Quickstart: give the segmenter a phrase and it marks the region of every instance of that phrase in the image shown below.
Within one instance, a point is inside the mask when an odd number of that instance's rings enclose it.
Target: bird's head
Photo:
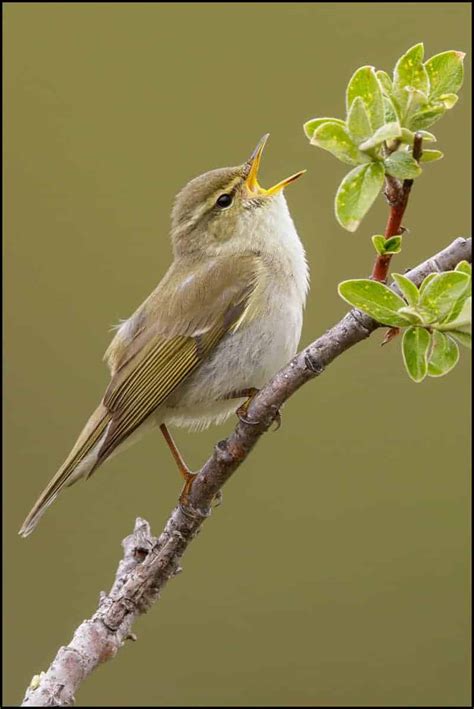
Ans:
[[[240,166],[216,169],[203,174],[191,180],[177,195],[172,212],[172,227],[171,234],[175,255],[185,255],[195,253],[218,254],[225,244],[231,247],[235,246],[236,250],[250,246],[257,232],[272,233],[272,223],[277,220],[280,212],[287,212],[286,203],[283,196],[283,189],[303,174],[304,170],[294,174],[268,189],[262,188],[258,181],[258,173],[263,151],[268,138],[268,133],[259,142],[249,159]]]

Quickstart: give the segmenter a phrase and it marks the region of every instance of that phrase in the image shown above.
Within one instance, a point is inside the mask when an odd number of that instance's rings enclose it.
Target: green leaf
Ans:
[[[470,263],[465,260],[462,260],[456,265],[455,270],[460,272],[465,273],[470,276],[471,276],[472,272],[472,268]]]
[[[324,117],[322,118],[318,118],[312,119],[306,122],[303,127],[306,135],[309,139],[311,139],[316,129],[325,123],[336,123],[344,126],[345,122],[341,119]]]
[[[392,100],[384,95],[383,99],[384,105],[384,119],[385,123],[398,122],[399,118],[396,109]]]
[[[401,252],[402,239],[402,235],[397,235],[386,239],[385,244],[385,254],[397,254]]]
[[[363,151],[369,150],[385,141],[395,139],[401,137],[401,128],[399,123],[396,120],[395,122],[387,123],[376,130],[374,134],[366,141],[360,144],[359,148]]]
[[[358,69],[353,75],[348,85],[346,93],[346,109],[348,114],[356,97],[360,97],[364,102],[371,124],[373,130],[379,128],[384,122],[384,111],[383,96],[381,87],[376,76],[374,68],[370,66],[365,66]]]
[[[385,244],[386,238],[382,235],[373,235],[371,238],[373,244],[376,251],[379,255],[384,255],[385,253]]]
[[[392,276],[394,280],[408,304],[414,306],[418,303],[419,296],[419,292],[415,284],[405,276],[397,273],[393,273]]]
[[[376,76],[380,84],[383,94],[387,97],[391,96],[393,86],[392,81],[388,73],[382,70],[376,71]]]
[[[471,306],[469,294],[466,290],[458,299],[454,301],[451,308],[447,314],[442,320],[443,325],[449,325],[449,327],[444,327],[441,329],[457,329],[469,324],[471,320]]]
[[[361,152],[351,138],[345,126],[334,122],[326,122],[316,129],[310,143],[328,151],[344,163],[352,165],[357,165],[368,161],[371,159]]]
[[[429,106],[413,114],[409,121],[409,128],[414,131],[428,128],[439,120],[446,112],[446,108],[442,105],[436,106]]]
[[[430,99],[435,99],[446,93],[457,93],[461,87],[463,82],[463,61],[465,53],[451,50],[435,55],[428,60],[425,65],[430,81]]]
[[[412,179],[418,176],[422,171],[420,167],[416,161],[412,156],[405,152],[398,151],[387,157],[384,162],[385,170],[391,176],[401,179]]]
[[[450,336],[457,340],[461,344],[466,347],[470,349],[472,348],[472,337],[470,333],[466,333],[461,331],[450,331]]]
[[[432,377],[439,377],[444,375],[451,371],[457,363],[459,359],[459,349],[455,341],[443,333],[435,330],[432,334],[432,347],[428,364],[428,374]]]
[[[407,87],[404,88],[408,95],[408,98],[406,106],[406,113],[413,113],[422,108],[426,107],[428,103],[428,98],[427,94],[420,90],[412,87]]]
[[[339,284],[338,290],[339,295],[351,305],[361,310],[379,322],[394,327],[402,327],[407,325],[410,320],[398,314],[398,309],[405,307],[405,302],[389,288],[385,284],[369,279],[355,279],[345,281]]]
[[[411,324],[416,325],[427,325],[422,316],[417,309],[411,306],[407,306],[399,310],[399,314],[405,317],[409,320]]]
[[[419,288],[420,296],[421,296],[428,285],[438,274],[436,273],[429,273],[425,278]]]
[[[423,64],[424,50],[423,44],[419,43],[408,50],[398,61],[395,67],[394,72],[393,93],[402,112],[404,118],[414,97],[406,89],[412,89],[426,95],[429,93],[430,87],[428,72]]]
[[[437,325],[438,329],[447,331],[448,330],[459,330],[468,331],[471,329],[472,313],[472,298],[470,294],[463,294],[459,299],[454,302],[452,308],[444,318],[441,323]]]
[[[410,327],[405,330],[402,341],[402,351],[404,363],[409,376],[416,382],[420,382],[425,378],[428,368],[427,359],[431,338],[430,334],[425,328],[419,327]]]
[[[414,132],[406,128],[402,128],[402,138],[403,142],[411,146],[413,145],[415,136]],[[424,142],[437,142],[436,138],[433,134],[423,130],[416,131],[419,133],[422,138]]]
[[[440,322],[452,309],[457,300],[463,295],[469,285],[470,279],[467,274],[457,271],[451,271],[438,274],[428,283],[421,293],[419,303],[421,308],[425,308],[433,313],[436,317]]]
[[[471,264],[464,260],[456,265],[455,272],[464,273],[468,278],[468,284],[466,288],[459,298],[455,300],[451,309],[443,319],[443,325],[442,329],[460,329],[471,325],[471,304],[472,282],[472,271]]]
[[[457,94],[449,93],[448,94],[444,94],[437,99],[442,103],[445,108],[449,110],[453,108],[456,104],[458,100],[458,98]]]
[[[438,150],[423,150],[420,160],[421,163],[430,162],[439,160],[443,158],[444,156],[443,152]]]
[[[437,140],[435,136],[431,133],[427,131],[421,130],[416,131],[420,134],[423,139],[424,142],[437,142]]]
[[[371,237],[376,252],[380,255],[390,254],[391,255],[395,254],[400,253],[401,250],[402,236],[397,236],[391,237],[387,239],[382,235],[375,235]]]
[[[338,222],[346,229],[351,232],[355,231],[363,218],[372,205],[383,186],[384,180],[384,169],[382,163],[374,162],[356,168],[347,174],[340,185],[335,198],[335,211]]]
[[[401,136],[402,142],[408,144],[406,145],[412,146],[414,141],[414,138],[415,134],[410,130],[406,128],[402,128],[402,132]]]
[[[372,130],[364,102],[361,97],[356,97],[353,102],[349,111],[347,119],[347,127],[352,138],[357,145],[368,138],[372,134]]]
[[[411,127],[411,118],[414,114],[427,109],[429,105],[427,95],[423,92],[412,87],[405,87],[405,92],[407,97],[406,102],[402,104],[399,98],[397,100],[397,104],[399,107],[399,113],[402,117],[402,122],[405,127]]]

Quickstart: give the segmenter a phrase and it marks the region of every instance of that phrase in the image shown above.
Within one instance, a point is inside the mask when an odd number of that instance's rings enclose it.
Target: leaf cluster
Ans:
[[[340,296],[352,306],[361,310],[379,322],[390,327],[403,328],[402,351],[405,367],[410,377],[416,382],[421,382],[426,376],[437,377],[445,375],[456,365],[459,358],[458,343],[471,347],[471,265],[463,261],[452,271],[428,274],[419,288],[403,274],[392,273],[395,286],[391,288],[380,282],[369,279],[353,279],[342,282],[338,288]]]
[[[400,180],[417,178],[421,173],[422,167],[411,154],[415,133],[419,133],[425,142],[436,142],[436,137],[426,130],[436,123],[458,101],[458,94],[463,82],[463,65],[464,53],[452,50],[437,54],[424,63],[424,46],[421,42],[408,50],[396,63],[392,76],[371,66],[360,67],[351,77],[346,90],[346,120],[326,117],[309,120],[304,125],[304,130],[311,144],[328,151],[345,164],[352,166],[352,170],[342,180],[336,195],[335,210],[338,221],[348,231],[354,232],[382,189],[386,175]],[[420,162],[424,164],[444,157],[440,150],[423,150]]]

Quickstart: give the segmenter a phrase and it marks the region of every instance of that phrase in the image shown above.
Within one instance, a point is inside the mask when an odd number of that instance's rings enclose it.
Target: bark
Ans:
[[[133,533],[122,542],[124,554],[116,572],[114,584],[108,594],[102,593],[95,613],[77,628],[71,641],[67,646],[61,647],[49,668],[33,678],[27,690],[22,706],[70,706],[74,704],[74,696],[83,681],[102,663],[114,657],[127,639],[134,639],[132,628],[134,621],[157,601],[165,583],[180,571],[181,558],[211,512],[213,502],[224,484],[246,458],[263,433],[267,431],[277,417],[281,405],[304,384],[323,373],[330,363],[348,349],[370,336],[381,325],[358,310],[351,310],[334,326],[294,357],[252,400],[244,420],[240,420],[232,433],[216,445],[213,453],[198,473],[193,485],[186,508],[178,505],[173,511],[161,535],[157,538],[152,535],[148,522],[138,517]],[[462,260],[471,261],[471,239],[458,238],[445,249],[405,274],[417,285],[431,272],[451,270]]]

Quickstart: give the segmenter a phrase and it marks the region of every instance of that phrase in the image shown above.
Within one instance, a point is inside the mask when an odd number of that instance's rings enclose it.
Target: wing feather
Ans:
[[[258,281],[259,263],[256,256],[211,263],[212,273],[208,264],[199,273],[182,274],[173,293],[167,292],[167,300],[164,299],[166,276],[155,293],[139,309],[142,328],[121,351],[120,358],[115,360],[116,370],[102,402],[113,418],[100,449],[96,467],[142,423],[154,410],[158,408],[187,377],[198,368],[202,361],[224,336],[237,325],[241,326]]]
[[[64,463],[39,497],[19,533],[25,536],[33,530],[42,515],[64,487],[72,484],[80,477],[91,475],[99,466],[200,364],[223,337],[254,317],[258,298],[253,298],[262,274],[262,267],[257,255],[248,254],[220,260],[208,260],[198,268],[193,264],[174,263],[158,287],[129,320],[120,327],[105,355],[112,373],[112,379],[102,402],[90,418]]]

